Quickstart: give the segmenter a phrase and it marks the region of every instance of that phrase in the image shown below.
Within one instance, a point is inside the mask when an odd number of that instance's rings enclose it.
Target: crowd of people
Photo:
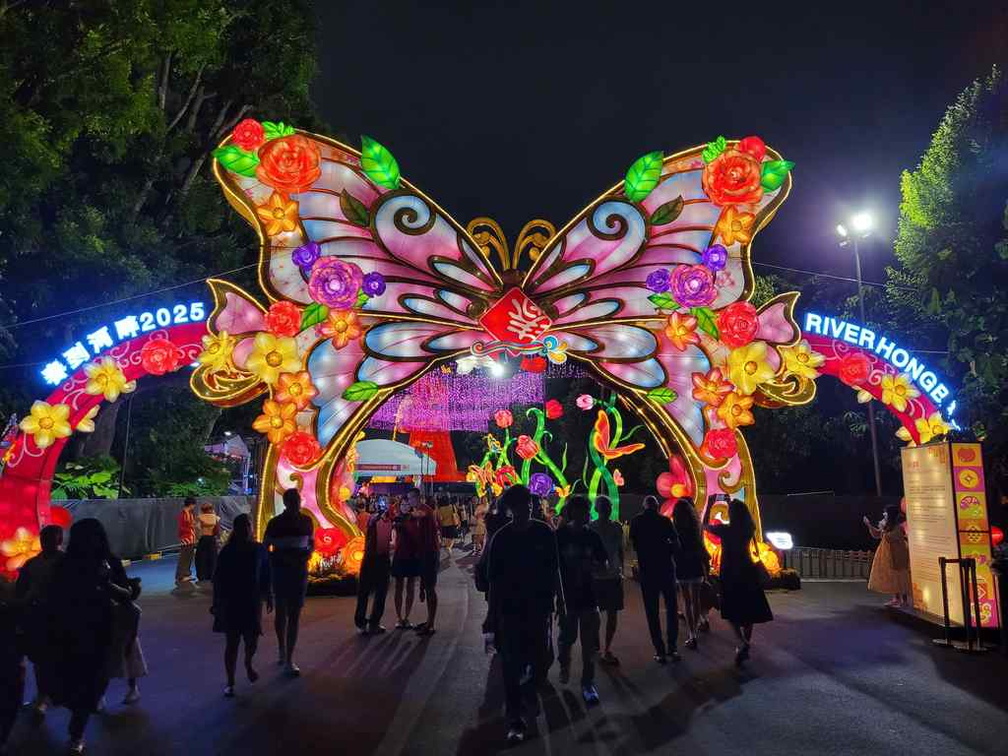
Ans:
[[[620,665],[612,649],[624,603],[624,577],[628,545],[634,549],[642,599],[656,663],[678,662],[680,615],[686,631],[685,647],[696,651],[714,599],[702,525],[692,500],[679,499],[670,518],[662,515],[656,498],[646,497],[643,510],[624,528],[607,497],[569,496],[560,511],[516,484],[494,501],[482,498],[425,497],[414,487],[401,497],[374,496],[355,501],[365,542],[353,622],[362,636],[382,635],[387,593],[392,588],[396,629],[427,637],[436,633],[439,571],[457,548],[469,548],[477,588],[486,594],[487,612],[483,627],[486,650],[498,654],[505,692],[508,742],[521,742],[527,737],[526,704],[556,662],[560,684],[569,685],[577,646],[582,697],[588,707],[599,703],[595,664]],[[84,518],[74,524],[64,553],[61,528],[49,526],[41,531],[42,553],[24,565],[13,596],[3,596],[4,630],[16,628],[3,650],[12,669],[21,669],[20,687],[3,701],[0,744],[6,739],[23,697],[24,654],[33,662],[38,693],[29,710],[41,721],[50,705],[66,706],[71,712],[69,731],[72,752],[81,752],[87,719],[102,708],[110,679],[127,679],[126,705],[140,700],[137,680],[147,672],[139,639],[140,580],[128,578],[99,521]],[[314,543],[314,520],[301,510],[298,490],[284,491],[284,511],[270,520],[259,544],[249,515],[238,515],[219,554],[221,524],[212,507],[187,499],[179,516],[180,554],[176,585],[212,585],[212,631],[224,635],[225,697],[234,698],[239,647],[244,646],[244,668],[249,684],[259,679],[255,663],[265,613],[273,613],[278,665],[292,678],[301,674],[295,656]],[[741,666],[749,657],[753,625],[773,619],[751,552],[756,527],[744,503],[732,501],[727,522],[705,526],[721,542],[720,610],[738,637],[734,663]],[[417,597],[426,607],[426,619],[414,625],[411,619]]]

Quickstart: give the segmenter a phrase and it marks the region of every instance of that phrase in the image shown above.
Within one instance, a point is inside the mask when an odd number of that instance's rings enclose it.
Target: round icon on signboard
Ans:
[[[969,469],[965,469],[960,471],[958,475],[959,483],[965,488],[975,488],[979,483],[979,476],[976,471]]]
[[[975,449],[968,447],[958,448],[957,455],[959,463],[968,464],[973,462],[976,457],[976,453]]]
[[[961,498],[959,504],[961,509],[968,509],[979,506],[980,504],[978,497],[971,495],[966,495]]]

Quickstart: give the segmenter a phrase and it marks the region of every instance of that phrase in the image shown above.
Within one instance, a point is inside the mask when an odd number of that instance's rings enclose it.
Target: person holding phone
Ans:
[[[871,536],[880,542],[873,559],[868,586],[869,590],[894,596],[886,605],[896,607],[906,605],[910,588],[909,571],[909,553],[906,535],[902,527],[903,517],[898,505],[887,505],[884,510],[883,517],[876,527],[866,515],[862,521],[868,529]]]

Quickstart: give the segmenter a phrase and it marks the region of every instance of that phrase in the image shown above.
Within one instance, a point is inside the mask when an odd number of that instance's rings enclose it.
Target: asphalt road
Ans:
[[[751,664],[742,672],[733,668],[731,631],[718,619],[698,652],[684,651],[684,663],[662,667],[653,663],[636,584],[627,582],[627,604],[614,647],[622,665],[599,671],[600,706],[586,711],[576,685],[561,687],[552,669],[553,690],[544,694],[531,739],[518,748],[505,748],[499,669],[483,652],[480,628],[486,606],[469,579],[469,558],[457,553],[455,563],[444,563],[439,586],[441,601],[438,631],[430,640],[392,629],[384,636],[361,639],[352,629],[353,598],[312,598],[306,609],[298,658],[304,676],[292,681],[279,675],[272,636],[264,637],[258,665],[263,678],[253,686],[240,680],[237,699],[223,699],[222,637],[210,633],[209,595],[199,592],[184,598],[170,594],[173,561],[133,565],[129,571],[144,578],[142,641],[152,674],[141,682],[142,702],[130,707],[120,705],[124,682],[113,681],[107,713],[94,717],[88,729],[89,752],[97,754],[228,754],[349,755],[494,754],[507,750],[516,754],[854,754],[1003,754],[1008,752],[1008,661],[997,653],[969,656],[934,647],[925,632],[895,619],[861,583],[807,583],[802,591],[771,596],[776,621],[757,628]],[[13,753],[30,756],[63,752],[68,714],[55,710],[38,729],[22,718],[15,733]],[[385,625],[393,625],[391,595]],[[411,619],[423,619],[423,606]]]

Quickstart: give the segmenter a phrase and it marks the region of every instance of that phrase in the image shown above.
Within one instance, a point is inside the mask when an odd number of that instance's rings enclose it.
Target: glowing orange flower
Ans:
[[[326,337],[330,337],[334,346],[338,349],[345,347],[352,341],[360,337],[363,333],[356,311],[349,310],[330,310],[327,320],[320,324],[321,333]]]
[[[694,316],[674,312],[668,318],[664,329],[665,335],[677,350],[684,351],[690,344],[698,344],[701,340],[696,332],[697,320]]]
[[[692,380],[694,387],[692,394],[693,398],[714,407],[718,407],[733,388],[732,384],[724,379],[720,368],[714,368],[706,374],[700,373],[692,373]]]
[[[733,207],[727,207],[717,222],[715,229],[715,236],[720,236],[725,245],[730,245],[738,242],[746,245],[751,241],[755,219],[755,215],[751,213],[739,212]]]
[[[717,410],[717,414],[726,425],[732,429],[739,427],[754,424],[754,419],[751,409],[754,401],[751,396],[743,396],[733,391],[726,395]]]
[[[282,194],[274,192],[264,204],[257,207],[257,214],[259,218],[266,226],[267,235],[274,236],[284,232],[290,232],[296,230],[298,215],[298,202],[287,200]]]
[[[312,384],[310,375],[306,370],[293,373],[281,373],[276,386],[275,401],[282,403],[292,403],[299,411],[306,408],[314,397],[318,394],[316,387]]]
[[[5,568],[7,572],[14,572],[20,569],[27,561],[41,552],[41,547],[38,534],[34,534],[24,527],[18,527],[12,538],[0,544],[0,551],[5,559]]]
[[[273,400],[266,400],[263,405],[263,414],[259,415],[253,423],[253,428],[257,431],[266,435],[269,441],[273,444],[279,445],[297,429],[295,418],[298,408],[292,403],[279,403]]]

